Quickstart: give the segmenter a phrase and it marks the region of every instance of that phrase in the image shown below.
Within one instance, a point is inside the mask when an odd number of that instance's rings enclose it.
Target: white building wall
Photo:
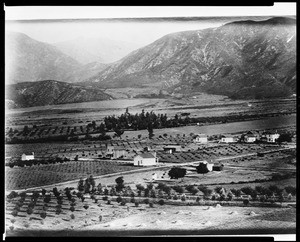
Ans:
[[[149,166],[156,165],[156,158],[143,158],[140,156],[136,156],[134,159],[134,166]]]

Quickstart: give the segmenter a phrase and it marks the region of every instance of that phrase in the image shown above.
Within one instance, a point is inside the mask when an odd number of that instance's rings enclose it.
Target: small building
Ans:
[[[245,134],[243,138],[244,142],[249,143],[253,143],[257,140],[257,136],[253,134]]]
[[[222,164],[213,164],[213,171],[222,171],[224,167],[224,165]]]
[[[261,140],[267,142],[271,143],[275,143],[278,138],[279,138],[280,134],[276,132],[263,132],[261,136]]]
[[[157,165],[158,161],[158,158],[156,156],[156,152],[151,153],[149,152],[145,153],[142,153],[134,157],[134,166],[152,166]]]
[[[34,153],[33,151],[31,155],[23,153],[21,157],[22,162],[23,161],[28,160],[34,160]]]
[[[181,150],[181,146],[179,145],[168,145],[164,147],[163,146],[163,150],[168,153],[173,154],[171,153],[177,152]]]
[[[105,155],[104,153],[105,157],[113,158],[111,159],[117,159],[121,157],[126,156],[127,153],[126,150],[125,150],[121,148],[115,147],[111,145],[107,145]]]
[[[208,138],[206,134],[200,134],[196,135],[193,139],[193,142],[198,143],[203,143],[201,144],[206,143],[208,142]]]
[[[221,143],[232,143],[237,141],[237,138],[232,135],[222,135],[221,138],[222,139],[218,142]]]

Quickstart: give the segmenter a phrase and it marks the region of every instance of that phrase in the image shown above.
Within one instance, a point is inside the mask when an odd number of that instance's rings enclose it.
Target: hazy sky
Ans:
[[[81,37],[102,37],[114,40],[121,40],[129,42],[136,43],[138,47],[148,44],[169,33],[189,30],[193,30],[219,26],[231,20],[222,18],[211,20],[183,21],[133,21],[121,21],[99,20],[101,18],[167,17],[179,17],[232,16],[248,16],[269,16],[296,15],[296,4],[275,4],[275,6],[269,7],[28,7],[5,7],[6,20],[35,20],[35,21],[27,21],[17,22],[6,21],[6,30],[20,32],[24,33],[37,40],[45,42],[52,43],[74,39]],[[84,19],[86,18],[94,19],[98,17],[98,20],[67,22],[36,21],[38,19]]]

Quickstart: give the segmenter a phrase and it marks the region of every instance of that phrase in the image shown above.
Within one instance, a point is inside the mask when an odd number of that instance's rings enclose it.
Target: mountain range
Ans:
[[[64,43],[57,43],[56,46],[37,41],[22,33],[7,32],[5,38],[5,64],[6,84],[15,83],[19,84],[9,86],[10,93],[5,97],[20,107],[109,99],[110,95],[105,94],[102,90],[106,88],[139,87],[149,87],[171,94],[189,94],[195,91],[226,95],[232,98],[263,98],[284,97],[296,91],[296,20],[292,18],[276,17],[262,21],[254,21],[250,20],[227,23],[220,27],[174,33],[165,36],[146,46],[133,51],[118,61],[111,63],[101,63],[97,50],[103,49],[99,40],[95,40],[93,45],[84,44],[86,40]],[[111,59],[122,57],[129,50],[128,46],[116,54],[111,51]],[[74,52],[77,48],[83,50],[79,56]],[[118,45],[113,42],[111,46]],[[96,55],[88,57],[91,53]],[[96,48],[98,42],[100,47]],[[62,82],[77,83],[70,84]]]
[[[220,27],[201,30],[180,32],[167,35],[147,46],[134,51],[124,58],[114,63],[96,75],[90,78],[84,84],[112,88],[116,87],[151,86],[171,92],[188,93],[192,91],[200,91],[217,94],[221,94],[237,98],[253,98],[276,97],[288,95],[296,90],[296,20],[291,18],[278,17],[263,21],[239,21],[226,24]]]

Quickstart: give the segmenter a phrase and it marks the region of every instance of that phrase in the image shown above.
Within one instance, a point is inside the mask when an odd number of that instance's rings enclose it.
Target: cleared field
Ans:
[[[123,171],[138,169],[138,167],[131,166],[127,165],[123,165],[115,162],[105,161],[72,161],[61,164],[59,163],[55,164],[26,167],[18,168],[20,167],[9,168],[8,166],[5,171],[6,177],[5,176],[6,181],[5,182],[6,190],[20,189],[57,183],[86,177],[90,175],[96,176],[101,175]]]

